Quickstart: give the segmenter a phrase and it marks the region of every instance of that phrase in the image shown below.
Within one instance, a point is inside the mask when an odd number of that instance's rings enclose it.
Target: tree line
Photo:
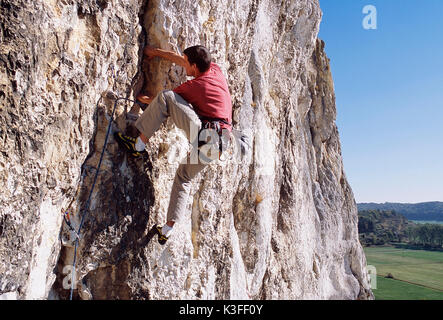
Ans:
[[[430,248],[442,249],[443,243],[443,224],[418,224],[408,220],[403,215],[391,210],[361,210],[358,214],[359,219],[358,224],[360,242],[365,246],[376,245],[382,245],[390,243],[403,243],[409,245]]]
[[[441,248],[443,245],[443,225],[437,224],[417,224],[406,229],[406,233],[408,240],[409,244],[426,246],[427,247],[436,247]]]

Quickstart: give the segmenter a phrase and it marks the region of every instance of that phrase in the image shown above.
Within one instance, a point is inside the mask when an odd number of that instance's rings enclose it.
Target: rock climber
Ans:
[[[166,223],[162,226],[155,225],[154,227],[158,235],[158,242],[164,245],[170,236],[177,219],[185,214],[186,208],[191,186],[192,179],[212,161],[219,157],[225,146],[221,147],[223,139],[232,129],[232,104],[227,82],[219,66],[211,60],[211,54],[205,46],[197,45],[185,49],[182,56],[174,52],[148,46],[144,48],[144,55],[149,59],[159,57],[170,61],[185,68],[187,75],[193,77],[173,90],[164,90],[154,97],[140,95],[136,98],[141,102],[149,105],[135,123],[136,128],[141,132],[137,138],[129,137],[117,131],[114,135],[117,141],[132,155],[137,157],[144,153],[148,140],[159,128],[169,116],[176,126],[184,131],[193,148],[187,160],[181,162],[176,172],[171,192]],[[217,157],[214,157],[213,147],[202,157],[202,141],[215,143],[217,147]],[[202,140],[202,132],[204,128],[206,132]]]

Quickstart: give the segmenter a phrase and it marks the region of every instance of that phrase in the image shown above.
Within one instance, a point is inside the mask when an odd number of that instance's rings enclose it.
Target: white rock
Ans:
[[[76,278],[80,282],[74,295],[88,299],[372,299],[364,254],[358,240],[356,203],[344,173],[338,131],[335,124],[336,112],[332,78],[323,42],[317,39],[322,14],[317,0],[255,1],[249,0],[209,1],[91,1],[87,0],[34,2],[15,0],[1,14],[5,20],[0,59],[6,63],[0,70],[0,97],[1,127],[0,180],[7,189],[0,197],[0,296],[20,299],[69,298],[69,290],[63,287],[64,269],[72,263],[74,252],[68,229],[62,222],[62,214],[68,210],[74,227],[79,225],[94,178],[114,102],[106,97],[106,92],[133,99],[143,89],[151,93],[173,88],[187,79],[182,69],[158,58],[143,63],[142,48],[146,43],[182,53],[186,47],[197,44],[206,45],[226,76],[232,97],[235,126],[250,133],[254,151],[242,162],[231,159],[223,165],[210,165],[193,183],[188,216],[178,222],[166,246],[159,246],[155,237],[147,244],[147,233],[154,223],[164,224],[173,180],[180,158],[189,146],[182,135],[169,120],[149,141],[147,158],[138,161],[127,157],[110,136],[84,225],[77,257]],[[111,129],[136,134],[126,116],[132,105],[119,102]]]

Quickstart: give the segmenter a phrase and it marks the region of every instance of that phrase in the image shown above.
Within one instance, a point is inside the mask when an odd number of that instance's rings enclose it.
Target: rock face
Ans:
[[[335,123],[336,110],[333,84],[323,42],[317,39],[321,11],[317,0],[281,1],[268,0],[202,1],[109,1],[91,0],[35,1],[3,0],[1,4],[0,94],[1,180],[4,190],[0,196],[0,298],[35,299],[68,298],[75,236],[63,222],[63,212],[69,212],[74,226],[78,226],[83,213],[85,217],[78,249],[74,298],[89,299],[371,299],[365,256],[358,240],[356,204],[344,173],[338,132]],[[152,94],[164,89],[171,89],[187,79],[183,69],[157,58],[144,62],[141,49],[147,44],[181,52],[188,46],[202,44],[208,47],[227,78],[233,101],[235,127],[249,133],[253,146],[253,153],[241,162],[234,156],[208,167],[194,181],[188,216],[178,221],[166,246],[160,246],[149,231],[153,223],[164,223],[175,170],[189,147],[182,132],[167,121],[151,139],[147,147],[148,155],[141,159],[128,158],[110,135],[94,190],[88,200],[114,105],[111,93],[131,99],[142,90]],[[139,110],[130,103],[119,100],[110,130],[135,134],[131,115]]]

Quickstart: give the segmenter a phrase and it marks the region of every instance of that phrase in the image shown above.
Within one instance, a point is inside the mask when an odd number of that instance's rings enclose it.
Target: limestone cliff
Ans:
[[[72,263],[74,235],[63,222],[63,212],[69,212],[74,225],[78,225],[82,213],[87,212],[78,249],[75,298],[90,299],[372,299],[365,258],[358,239],[356,204],[344,173],[338,132],[335,123],[336,110],[332,78],[323,42],[317,38],[322,13],[317,0],[234,0],[230,1],[112,0],[1,0],[0,95],[0,160],[2,192],[0,198],[0,298],[39,299],[69,297],[69,267]],[[150,93],[173,88],[187,79],[183,70],[167,61],[143,61],[142,49],[147,44],[181,52],[188,46],[202,44],[209,48],[215,61],[226,75],[233,100],[235,127],[250,133],[254,152],[240,163],[233,158],[207,168],[194,182],[188,218],[178,221],[173,235],[165,247],[150,239],[149,229],[155,222],[164,223],[175,169],[188,146],[182,133],[167,121],[150,141],[146,158],[138,159],[128,157],[110,136],[97,182],[88,209],[86,204],[104,141],[114,102],[109,94],[133,99],[141,90]],[[117,106],[111,129],[134,134],[133,115],[139,108],[122,101]]]

